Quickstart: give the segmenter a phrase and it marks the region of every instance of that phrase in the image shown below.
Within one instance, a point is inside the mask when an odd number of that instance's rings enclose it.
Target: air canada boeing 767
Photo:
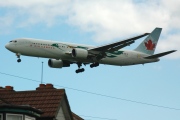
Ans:
[[[70,67],[70,65],[74,63],[77,64],[78,68],[76,71],[76,73],[84,72],[84,68],[81,68],[82,64],[87,65],[85,64],[90,64],[91,68],[99,66],[99,64],[106,64],[110,65],[123,66],[141,64],[155,62],[159,61],[159,58],[168,54],[175,52],[177,50],[173,50],[157,54],[154,54],[154,53],[162,28],[155,28],[151,33],[147,33],[134,37],[124,40],[109,44],[97,47],[86,45],[77,44],[71,43],[59,42],[55,41],[43,40],[28,38],[23,38],[15,39],[9,42],[5,47],[12,52],[14,52],[18,58],[17,62],[21,62],[20,56],[23,55],[27,56],[38,57],[49,58],[48,63],[49,67],[55,68]],[[123,48],[130,45],[136,41],[138,39],[145,36],[147,36],[144,40],[138,47],[133,50],[124,50],[121,48]]]

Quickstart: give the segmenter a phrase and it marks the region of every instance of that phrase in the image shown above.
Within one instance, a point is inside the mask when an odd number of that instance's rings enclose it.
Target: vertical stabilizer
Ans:
[[[160,34],[161,34],[162,28],[155,28],[145,39],[135,50],[136,51],[137,51],[151,55],[154,54],[155,49],[157,45]]]

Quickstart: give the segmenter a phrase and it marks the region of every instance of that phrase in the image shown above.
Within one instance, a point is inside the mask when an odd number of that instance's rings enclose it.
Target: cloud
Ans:
[[[57,0],[53,0],[53,2],[50,0],[28,0],[24,1],[20,0],[12,1],[14,0],[0,0],[0,9],[5,11],[3,15],[0,15],[0,21],[2,22],[0,25],[0,32],[3,32],[2,28],[8,28],[14,25],[15,28],[22,27],[29,27],[40,23],[45,25],[48,27],[52,27],[62,23],[74,26],[79,30],[85,32],[90,32],[94,34],[92,39],[96,42],[109,42],[113,40],[117,40],[122,39],[136,35],[146,32],[150,32],[156,27],[163,27],[163,32],[162,36],[167,38],[161,42],[159,42],[163,45],[159,45],[159,51],[168,50],[172,46],[174,47],[171,49],[180,49],[177,45],[180,32],[180,23],[179,25],[180,15],[179,10],[180,6],[180,2],[176,0],[170,0],[172,1],[164,0],[157,1],[145,0],[112,0],[114,1],[106,0]],[[171,38],[176,38],[176,40],[172,41]],[[175,30],[177,34],[172,34]],[[180,57],[179,55],[176,56]]]
[[[7,11],[6,9],[7,14],[12,13],[14,13],[16,19],[17,20],[13,22],[20,21],[18,22],[17,23],[17,27],[26,27],[38,24],[38,23],[42,23],[48,26],[50,26],[54,25],[58,23],[59,22],[55,20],[59,17],[67,16],[66,15],[67,12],[68,14],[69,4],[70,0],[53,0],[53,2],[49,0],[30,0],[24,1],[20,0],[12,1],[11,0],[3,1],[1,0],[0,3],[0,7],[7,9]]]
[[[2,17],[0,17],[0,33],[2,30],[4,34],[6,34],[10,33],[11,29],[10,28],[13,23],[13,18],[14,20],[13,15],[8,15],[10,14],[6,15]]]
[[[169,34],[166,36],[161,39],[163,40],[160,40],[158,45],[157,47],[157,51],[160,52],[171,50],[177,50],[176,52],[165,57],[168,58],[175,59],[180,58],[180,49],[179,44],[180,46],[180,39],[179,41],[180,36],[180,32],[176,33]]]
[[[102,0],[104,1],[95,2],[97,1],[82,2],[81,4],[75,3],[73,7],[74,14],[70,17],[69,18],[70,23],[79,27],[83,30],[86,31],[91,31],[95,33],[95,37],[94,35],[95,40],[100,42],[103,41],[107,41],[115,39],[122,38],[126,37],[130,35],[137,34],[145,32],[149,32],[151,31],[156,27],[163,27],[165,31],[170,31],[175,28],[170,26],[176,26],[176,24],[178,24],[177,18],[180,19],[177,15],[173,12],[178,10],[179,7],[173,9],[168,10],[167,7],[168,8],[166,4],[163,4],[163,1],[160,2],[146,1],[133,2],[129,0],[127,1],[114,0],[113,2],[108,0]],[[180,26],[176,28],[179,30]],[[172,6],[174,5],[172,2]]]

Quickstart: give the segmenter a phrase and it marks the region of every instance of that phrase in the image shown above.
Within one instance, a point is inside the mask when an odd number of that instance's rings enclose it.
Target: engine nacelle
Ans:
[[[56,68],[69,67],[71,65],[68,63],[66,63],[61,60],[51,59],[49,59],[48,62],[49,67]]]
[[[88,55],[88,51],[87,50],[78,48],[74,48],[72,51],[72,57],[73,57],[81,59],[86,59]]]

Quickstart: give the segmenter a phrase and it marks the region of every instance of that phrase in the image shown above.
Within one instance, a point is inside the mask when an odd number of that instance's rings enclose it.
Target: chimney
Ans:
[[[54,89],[53,85],[48,83],[47,85],[46,83],[46,89]]]
[[[54,89],[53,85],[51,84],[45,84],[47,85],[43,84],[40,84],[39,87],[36,88],[36,90],[43,90]]]
[[[10,91],[14,91],[12,86],[6,86],[5,89],[6,90]]]
[[[45,88],[47,86],[45,84],[41,84],[40,83],[39,88]]]
[[[9,92],[14,91],[13,87],[11,86],[5,86],[5,88],[4,88],[0,86],[0,92]]]

